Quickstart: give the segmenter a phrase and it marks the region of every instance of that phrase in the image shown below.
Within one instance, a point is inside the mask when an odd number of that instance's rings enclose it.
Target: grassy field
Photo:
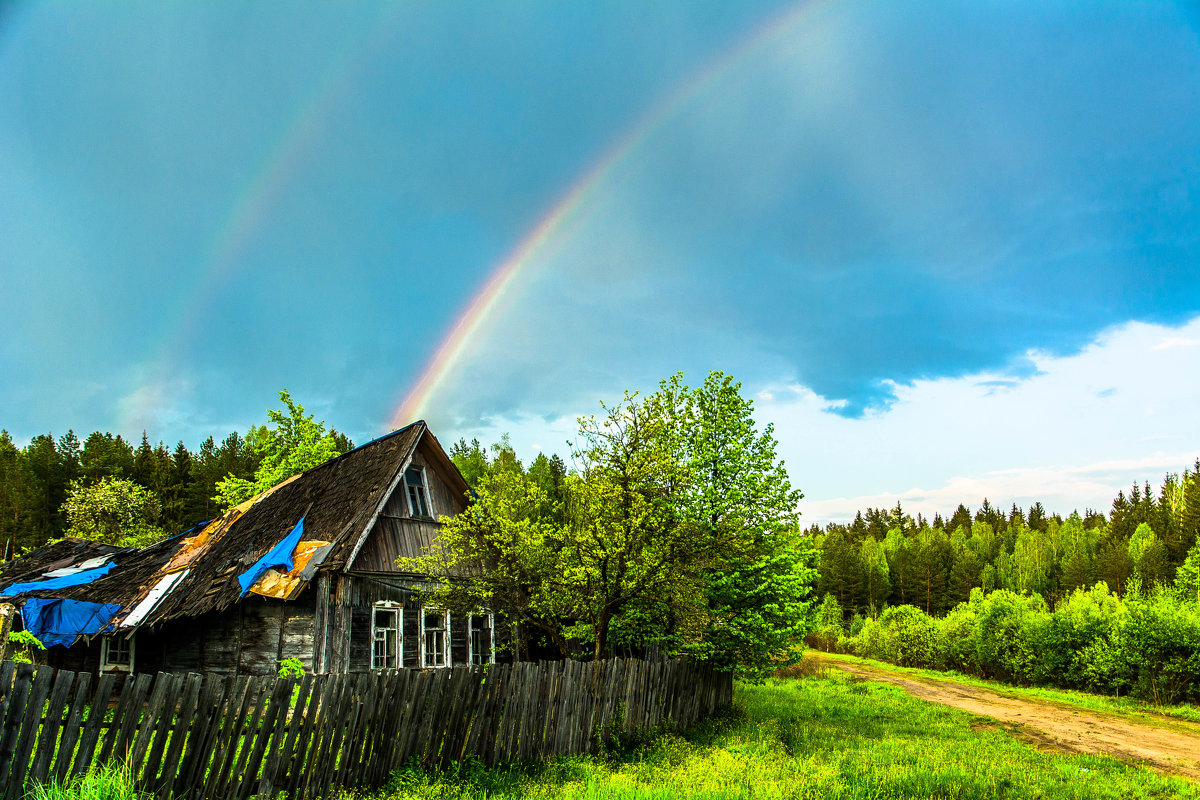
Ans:
[[[1105,757],[1053,755],[1034,750],[1007,733],[965,713],[912,699],[898,689],[833,673],[799,680],[773,680],[762,686],[738,686],[734,713],[681,735],[662,735],[617,756],[559,758],[545,765],[486,768],[469,764],[434,777],[413,769],[398,772],[387,790],[371,795],[372,800],[419,798],[871,798],[1200,798],[1200,785],[1178,778],[1170,778]]]

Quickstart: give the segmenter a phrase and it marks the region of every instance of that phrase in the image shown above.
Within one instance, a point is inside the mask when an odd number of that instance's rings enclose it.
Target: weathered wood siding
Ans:
[[[373,530],[353,564],[356,571],[371,572],[400,572],[396,564],[397,558],[404,557],[411,558],[423,555],[435,539],[441,527],[440,523],[424,520],[380,515]],[[413,572],[410,567],[406,572]]]

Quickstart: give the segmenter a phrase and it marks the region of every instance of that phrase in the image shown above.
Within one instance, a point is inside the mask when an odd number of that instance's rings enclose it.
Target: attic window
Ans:
[[[405,472],[405,481],[407,488],[410,511],[413,516],[427,517],[431,516],[427,490],[425,485],[423,468],[411,467]]]
[[[132,637],[114,636],[102,638],[100,672],[107,672],[115,671],[120,672],[132,672],[134,657],[134,641]]]

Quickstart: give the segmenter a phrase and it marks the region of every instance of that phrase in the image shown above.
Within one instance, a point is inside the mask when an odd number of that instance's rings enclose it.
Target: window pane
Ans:
[[[376,607],[374,611],[373,640],[372,651],[372,667],[378,669],[389,669],[398,667],[399,617],[399,610],[392,608],[384,608]]]
[[[415,515],[422,516],[430,516],[428,502],[426,497],[422,470],[410,467],[406,472],[405,481],[407,486],[411,512]]]

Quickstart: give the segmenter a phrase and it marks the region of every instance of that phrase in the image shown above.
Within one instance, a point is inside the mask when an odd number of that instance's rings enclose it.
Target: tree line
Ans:
[[[1015,506],[1005,515],[985,501],[974,514],[961,503],[949,521],[914,519],[897,506],[890,510],[870,509],[848,525],[835,524],[807,531],[823,553],[818,586],[823,595],[808,642],[819,648],[889,661],[904,666],[948,669],[1029,685],[1047,685],[1136,696],[1159,704],[1200,699],[1200,463],[1191,469],[1166,476],[1157,494],[1147,482],[1118,493],[1107,516],[1090,510],[1063,518],[1036,505],[1027,513]]]
[[[17,447],[8,431],[0,429],[0,556],[10,558],[69,534],[126,544],[138,544],[183,531],[254,494],[259,483],[282,480],[287,469],[301,470],[353,448],[353,442],[336,430],[325,431],[324,423],[315,420],[285,391],[281,393],[285,411],[268,411],[269,425],[253,426],[245,433],[232,432],[219,442],[210,435],[193,452],[181,440],[171,449],[162,441],[152,444],[145,432],[136,446],[118,433],[95,431],[82,440],[72,429],[56,437],[52,432],[34,436],[26,447]]]
[[[1048,513],[1039,502],[1026,511],[1014,505],[1007,513],[984,501],[974,513],[962,503],[947,520],[936,514],[932,521],[906,514],[899,503],[892,509],[869,509],[849,523],[809,527],[808,532],[822,553],[818,591],[833,596],[847,617],[857,613],[873,617],[888,606],[911,605],[931,615],[941,615],[970,598],[973,588],[988,592],[1003,589],[1026,595],[1039,595],[1052,604],[1076,591],[1102,582],[1120,598],[1134,582],[1146,590],[1155,585],[1174,585],[1179,570],[1195,555],[1200,525],[1200,459],[1192,468],[1165,477],[1157,494],[1147,482],[1118,493],[1108,515],[1091,510],[1066,516]]]

